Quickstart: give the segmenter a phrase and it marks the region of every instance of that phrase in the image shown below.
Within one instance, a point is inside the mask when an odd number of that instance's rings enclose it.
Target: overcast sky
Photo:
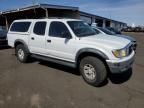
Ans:
[[[62,5],[75,6],[79,7],[81,11],[83,11],[98,15],[113,19],[124,22],[129,23],[127,24],[132,25],[133,23],[136,25],[144,25],[144,0],[10,0],[0,0],[0,10],[14,9],[16,8],[23,7],[29,5],[30,5],[34,2],[35,3],[45,3],[58,5]]]

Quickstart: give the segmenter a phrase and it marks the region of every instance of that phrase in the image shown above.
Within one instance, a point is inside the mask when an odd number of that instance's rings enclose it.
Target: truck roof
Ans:
[[[29,22],[34,21],[83,21],[78,19],[74,19],[60,18],[46,18],[44,19],[24,19],[14,20],[14,22],[22,22],[31,21]]]

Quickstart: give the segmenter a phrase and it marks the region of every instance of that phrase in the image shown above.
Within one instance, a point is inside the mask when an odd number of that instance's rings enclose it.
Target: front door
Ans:
[[[70,33],[67,27],[64,23],[56,21],[52,21],[54,22],[51,22],[49,29],[49,32],[47,37],[46,38],[46,47],[47,51],[50,55],[52,57],[65,60],[72,61],[73,63],[75,56],[74,58],[74,54],[73,54],[75,50],[76,47],[75,40]]]

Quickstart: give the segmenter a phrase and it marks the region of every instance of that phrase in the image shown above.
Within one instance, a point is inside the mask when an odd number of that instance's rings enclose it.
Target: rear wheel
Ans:
[[[81,60],[79,68],[82,76],[85,81],[90,84],[94,86],[99,86],[104,82],[107,77],[107,71],[104,63],[99,59],[95,57],[89,56],[87,57],[86,57]]]
[[[25,63],[29,60],[28,59],[29,54],[24,46],[24,45],[21,44],[16,46],[16,51],[15,49],[16,55],[17,57],[20,62]]]

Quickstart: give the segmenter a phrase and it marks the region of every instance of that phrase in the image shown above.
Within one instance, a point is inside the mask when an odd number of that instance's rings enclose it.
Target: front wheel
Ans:
[[[105,80],[107,76],[107,72],[105,64],[99,59],[95,57],[89,56],[87,57],[86,57],[81,60],[79,68],[82,76],[85,81],[90,84],[94,86],[100,86]]]

